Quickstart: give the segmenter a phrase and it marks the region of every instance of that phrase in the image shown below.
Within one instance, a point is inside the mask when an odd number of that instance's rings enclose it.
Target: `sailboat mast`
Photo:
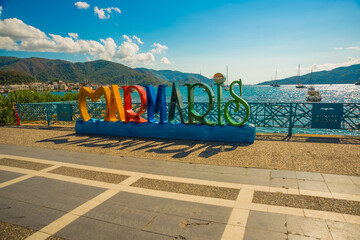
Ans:
[[[226,78],[226,84],[228,87],[228,65],[226,65],[226,69],[227,73]]]
[[[300,63],[298,66],[297,80],[296,81],[298,85],[300,81],[299,82],[300,76]]]

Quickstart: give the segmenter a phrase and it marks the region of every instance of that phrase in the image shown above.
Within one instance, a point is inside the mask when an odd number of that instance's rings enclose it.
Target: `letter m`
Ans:
[[[159,85],[156,97],[155,96],[155,91],[153,86],[151,85],[147,85],[146,87],[145,85],[147,96],[147,108],[148,122],[155,122],[154,117],[155,113],[159,113],[160,111],[160,123],[162,123],[167,122],[166,101],[166,86],[168,85]]]

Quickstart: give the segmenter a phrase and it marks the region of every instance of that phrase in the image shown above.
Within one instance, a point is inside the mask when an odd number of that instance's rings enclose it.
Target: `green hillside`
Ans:
[[[122,85],[129,84],[152,85],[167,84],[168,82],[153,75],[149,74],[145,74],[121,64],[103,60],[94,61],[82,63],[73,63],[68,61],[39,58],[26,58],[24,59],[12,57],[0,57],[0,70],[5,71],[16,71],[16,72],[32,76],[42,82],[48,82],[56,79],[68,82],[77,82],[84,83],[89,82],[101,84],[118,84]]]
[[[137,68],[138,71],[145,74],[151,74],[157,77],[165,80],[171,82],[177,82],[181,85],[189,83],[196,83],[200,82],[200,74],[190,73],[184,73],[179,71],[165,70],[157,70],[142,68]],[[201,81],[206,84],[211,85],[213,84],[213,80],[205,77],[201,74]]]
[[[348,67],[344,67],[336,68],[332,70],[328,71],[312,72],[312,78],[311,83],[314,84],[353,84],[358,81],[360,81],[360,64],[356,64]],[[304,75],[300,76],[300,79],[297,83],[297,76],[287,78],[278,80],[276,82],[282,85],[294,85],[298,83],[301,83],[306,85],[310,84],[310,79],[311,73]],[[275,81],[266,81],[258,84],[259,85],[269,85]]]
[[[17,84],[23,84],[27,83],[36,82],[36,79],[33,77],[29,75],[24,74],[13,71],[1,71],[0,69],[0,85]]]

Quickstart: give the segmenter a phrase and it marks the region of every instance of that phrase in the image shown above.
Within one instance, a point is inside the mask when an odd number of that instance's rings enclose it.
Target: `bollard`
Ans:
[[[20,126],[21,124],[18,112],[17,105],[18,104],[14,104],[15,113],[17,124],[18,125]]]

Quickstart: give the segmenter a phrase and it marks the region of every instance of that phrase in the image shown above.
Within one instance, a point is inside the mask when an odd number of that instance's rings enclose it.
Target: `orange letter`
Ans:
[[[104,95],[106,102],[106,112],[105,116],[104,121],[110,121],[110,107],[109,107],[111,103],[111,92],[109,88],[110,87],[101,87],[99,88],[95,91],[87,87],[84,87],[80,89],[79,98],[79,102],[78,100],[79,105],[79,109],[81,117],[84,122],[85,122],[91,119],[88,113],[86,101],[86,97],[90,98],[92,102],[97,102],[102,95]]]

